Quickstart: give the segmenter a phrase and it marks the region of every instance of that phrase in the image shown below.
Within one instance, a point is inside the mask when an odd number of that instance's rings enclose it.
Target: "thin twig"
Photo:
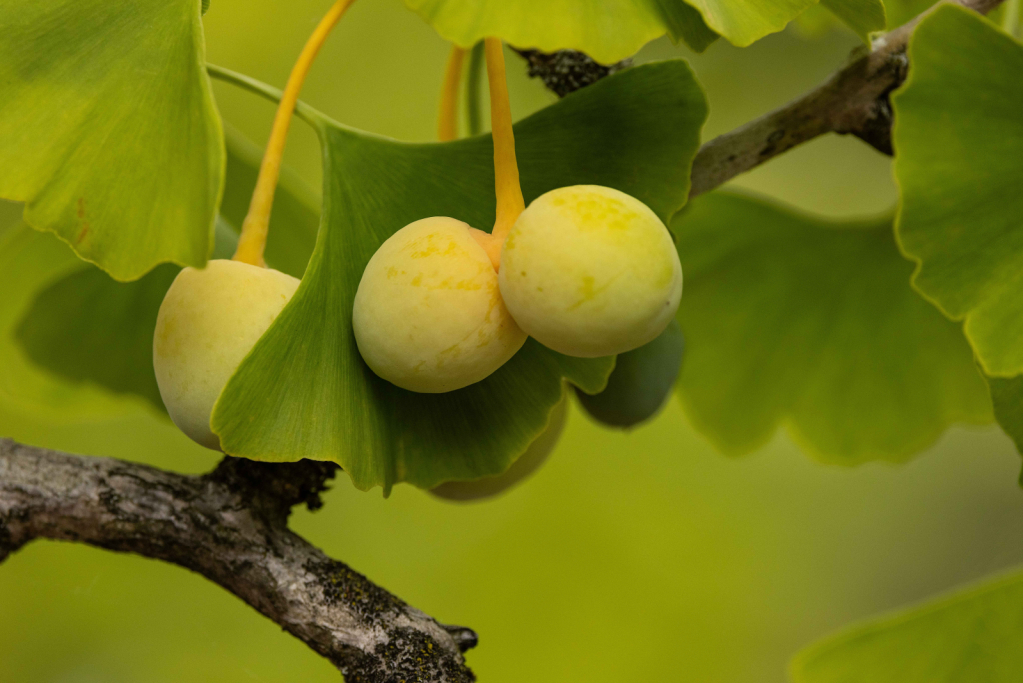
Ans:
[[[853,134],[885,154],[892,155],[891,135],[892,113],[888,95],[903,83],[908,72],[907,45],[915,25],[933,8],[875,40],[870,51],[856,58],[817,88],[779,109],[705,143],[694,158],[690,197],[702,194],[792,148],[825,133]],[[985,15],[1003,0],[952,0],[958,4]]]
[[[792,148],[826,133],[853,134],[885,154],[892,155],[891,136],[892,112],[888,95],[904,81],[908,71],[907,44],[915,25],[933,8],[875,40],[870,51],[855,55],[851,62],[833,75],[822,85],[781,108],[703,144],[694,160],[690,198],[706,192]],[[629,65],[624,63],[604,68],[582,53],[562,51],[548,55],[532,50],[516,50],[529,61],[529,75],[541,77],[547,87],[561,97]],[[1003,0],[947,0],[984,14],[1000,4]]]
[[[477,644],[475,633],[466,628],[445,626],[400,600],[342,563],[331,559],[286,527],[291,506],[304,503],[314,509],[320,506],[319,494],[336,471],[336,465],[309,461],[281,464],[227,458],[212,472],[203,476],[185,476],[113,459],[84,457],[22,445],[3,438],[0,442],[0,561],[30,541],[41,538],[79,542],[114,551],[129,552],[176,564],[198,573],[230,591],[337,666],[348,682],[465,683],[475,680],[461,653]]]

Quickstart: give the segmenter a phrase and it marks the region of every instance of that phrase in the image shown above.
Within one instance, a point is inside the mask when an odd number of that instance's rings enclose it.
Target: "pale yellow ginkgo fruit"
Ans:
[[[526,336],[508,313],[500,294],[497,275],[490,259],[466,223],[448,217],[432,217],[413,222],[387,239],[368,262],[353,302],[353,328],[360,354],[375,374],[399,387],[421,393],[449,392],[483,380],[508,361],[525,342]]]
[[[536,198],[519,216],[502,246],[499,280],[502,297],[513,318],[526,333],[553,350],[576,357],[599,357],[621,353],[640,347],[658,336],[674,316],[682,294],[682,271],[677,251],[666,227],[654,212],[636,198],[614,189],[600,186],[583,185],[558,188]]]
[[[220,440],[210,427],[210,418],[215,404],[227,382],[245,357],[292,297],[300,283],[298,279],[275,270],[230,260],[210,260],[204,269],[184,268],[172,283],[159,310],[154,338],[154,368],[161,396],[171,418],[182,431],[196,442],[211,449],[220,450]]]

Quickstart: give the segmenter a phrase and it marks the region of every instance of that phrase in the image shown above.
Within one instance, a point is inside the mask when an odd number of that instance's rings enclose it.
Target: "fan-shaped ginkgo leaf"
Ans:
[[[0,179],[0,197],[26,202],[25,221],[37,229],[55,232],[84,259],[95,263],[119,280],[136,279],[164,260],[201,267],[210,253],[223,176],[224,154],[220,120],[215,109],[207,75],[199,0],[8,0],[0,13]]]
[[[1017,573],[855,628],[811,646],[795,657],[791,669],[794,683],[1016,683],[1023,668],[1023,575]]]
[[[986,374],[1006,378],[1023,373],[1023,215],[1023,59],[1023,45],[974,12],[946,4],[922,20],[910,42],[909,52],[912,68],[905,86],[892,97],[896,112],[893,143],[896,150],[895,173],[902,194],[896,228],[901,247],[918,265],[913,285],[954,320],[964,320],[964,329]]]
[[[406,4],[430,23],[445,38],[467,48],[486,36],[497,36],[518,47],[539,49],[547,52],[563,49],[581,50],[601,63],[612,63],[632,55],[648,42],[666,33],[675,40],[685,40],[694,50],[703,51],[719,34],[737,46],[746,46],[770,33],[777,31],[818,0],[646,0],[619,0],[615,2],[592,2],[584,0],[406,0]],[[850,11],[855,7],[871,5],[878,0],[833,0]]]
[[[763,445],[782,424],[807,451],[821,460],[850,465],[870,460],[904,461],[931,443],[953,422],[982,423],[992,419],[987,389],[961,331],[910,287],[911,264],[901,257],[894,242],[890,219],[852,222],[834,222],[807,216],[746,196],[714,192],[696,199],[674,223],[686,284],[678,315],[687,341],[679,390],[689,420],[726,453],[740,455]]]

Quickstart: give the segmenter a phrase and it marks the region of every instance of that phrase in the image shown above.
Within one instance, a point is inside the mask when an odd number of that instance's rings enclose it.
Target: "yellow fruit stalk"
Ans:
[[[491,96],[498,217],[491,235],[450,217],[431,217],[408,224],[385,241],[367,264],[353,306],[353,329],[362,358],[376,375],[401,388],[422,393],[438,393],[456,390],[483,380],[509,360],[525,342],[526,336],[508,313],[501,296],[497,272],[503,238],[521,212],[523,201],[518,176],[501,41],[490,37],[485,41]],[[456,56],[445,80],[446,114],[455,111],[452,101],[460,58]],[[454,135],[454,124],[442,118],[441,136]]]

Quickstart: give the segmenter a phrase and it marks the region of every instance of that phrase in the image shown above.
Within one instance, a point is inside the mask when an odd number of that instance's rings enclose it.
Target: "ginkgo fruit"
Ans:
[[[532,441],[525,452],[503,474],[474,480],[448,482],[431,489],[431,493],[447,500],[467,502],[491,498],[508,490],[532,475],[543,465],[558,443],[567,420],[568,410],[567,394],[555,407],[551,414],[547,427],[537,438]]]
[[[525,342],[526,336],[510,316],[500,295],[497,274],[487,253],[473,235],[474,229],[465,223],[448,217],[431,217],[411,223],[385,241],[367,264],[354,300],[353,327],[360,354],[376,375],[402,388],[421,393],[437,393],[455,390],[483,380],[511,358]]]
[[[539,342],[560,353],[580,357],[599,357],[621,353],[640,347],[657,337],[674,317],[682,292],[682,270],[677,252],[666,226],[648,206],[631,196],[606,186],[580,185],[552,190],[534,200],[519,216],[503,244],[499,277],[500,289],[507,308],[520,327]]]
[[[154,369],[161,396],[172,420],[186,435],[201,445],[217,450],[221,448],[219,437],[210,429],[210,419],[214,406],[224,387],[239,365],[291,298],[300,284],[298,279],[275,270],[232,260],[210,260],[204,269],[186,267],[180,272],[167,292],[159,310],[154,338]]]
[[[353,0],[336,0],[305,44],[288,79],[277,110],[248,211],[241,227],[237,248],[231,260],[210,260],[203,269],[183,268],[169,288],[159,310],[153,344],[153,364],[161,397],[174,423],[190,438],[208,448],[221,450],[220,438],[211,430],[211,416],[218,399],[235,371],[294,295],[300,284],[299,279],[266,267],[264,256],[273,202],[290,122],[298,102],[299,92],[315,58],[329,34]]]
[[[623,429],[631,429],[653,418],[664,406],[671,395],[681,368],[684,346],[684,339],[678,319],[674,319],[656,339],[640,347],[617,356],[615,366],[603,391],[592,395],[576,389],[576,395],[585,411],[602,424]]]

